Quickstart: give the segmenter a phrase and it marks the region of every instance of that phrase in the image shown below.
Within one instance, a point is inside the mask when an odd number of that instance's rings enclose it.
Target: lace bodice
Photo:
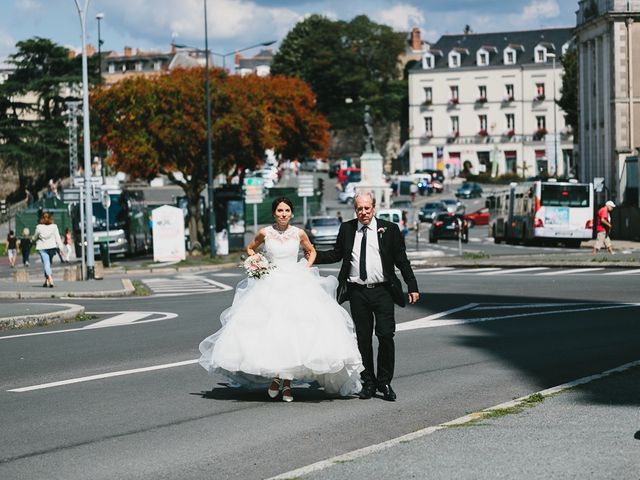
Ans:
[[[290,225],[285,232],[280,232],[271,226],[264,228],[265,240],[265,252],[272,262],[276,264],[293,264],[297,262],[300,243],[300,228]]]

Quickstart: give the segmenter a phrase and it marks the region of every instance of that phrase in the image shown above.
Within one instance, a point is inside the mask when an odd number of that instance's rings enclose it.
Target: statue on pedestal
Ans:
[[[369,105],[365,105],[364,114],[364,153],[372,153],[376,151],[373,128],[372,122],[373,123]]]

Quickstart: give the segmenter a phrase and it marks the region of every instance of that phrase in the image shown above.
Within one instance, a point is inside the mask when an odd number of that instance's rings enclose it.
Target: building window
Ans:
[[[488,52],[484,50],[480,50],[477,54],[477,65],[480,66],[487,66],[489,63],[489,56]]]
[[[510,113],[505,115],[506,123],[507,130],[514,130],[515,128],[515,114]]]
[[[546,97],[545,92],[545,84],[543,83],[536,83],[536,95],[535,100],[537,101],[541,101],[545,100]]]
[[[425,136],[429,137],[433,136],[433,122],[432,117],[426,117],[424,118],[425,130]]]
[[[514,49],[512,48],[508,48],[504,50],[503,59],[505,65],[512,65],[516,63],[516,53]]]
[[[432,97],[432,87],[424,87],[425,99],[424,104],[427,105],[431,105],[433,100]]]
[[[449,67],[452,68],[456,68],[460,66],[460,54],[457,52],[451,52],[449,55]]]
[[[517,151],[505,151],[504,153],[505,157],[505,161],[506,171],[509,173],[517,173]],[[524,171],[523,174],[524,177]]]
[[[457,137],[459,133],[459,117],[457,116],[452,116],[451,118],[450,116],[451,126],[451,131],[453,135]]]
[[[506,94],[505,97],[505,101],[510,102],[514,100],[514,88],[513,84],[506,84],[505,86],[505,90]]]
[[[536,47],[534,55],[535,63],[545,63],[546,61],[546,48],[542,47]]]
[[[108,66],[108,73],[110,74],[114,74],[115,72],[115,64],[111,63],[109,63]]]
[[[480,103],[485,103],[487,100],[487,91],[486,86],[479,86],[478,89],[478,95],[477,102]]]
[[[478,135],[483,137],[488,135],[487,125],[487,115],[480,115],[478,116],[479,124],[479,128]]]
[[[534,133],[534,140],[542,140],[545,136],[547,134],[546,125],[546,117],[544,116],[536,116],[536,124],[537,128],[535,132]]]
[[[546,117],[544,116],[536,116],[536,124],[538,129],[545,129],[546,127]]]
[[[449,103],[454,105],[459,103],[459,95],[458,86],[450,86],[450,98]]]
[[[425,69],[432,69],[434,68],[435,58],[432,54],[428,53],[427,53],[423,56],[422,61],[422,68]]]

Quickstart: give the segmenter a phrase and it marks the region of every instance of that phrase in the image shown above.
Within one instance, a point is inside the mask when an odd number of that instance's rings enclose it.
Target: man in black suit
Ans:
[[[385,400],[394,401],[397,397],[391,386],[394,371],[395,357],[394,335],[395,331],[394,304],[405,307],[405,299],[400,281],[395,274],[395,266],[399,269],[408,287],[408,302],[414,305],[419,299],[417,282],[406,255],[404,238],[396,224],[375,218],[375,199],[370,192],[358,192],[353,199],[357,218],[342,224],[333,250],[317,252],[316,264],[343,262],[338,278],[339,282],[337,297],[339,303],[349,300],[359,348],[365,369],[361,374],[363,388],[359,395],[361,399],[371,398],[377,389],[382,393]],[[372,336],[374,332],[378,340],[377,376],[375,372]]]

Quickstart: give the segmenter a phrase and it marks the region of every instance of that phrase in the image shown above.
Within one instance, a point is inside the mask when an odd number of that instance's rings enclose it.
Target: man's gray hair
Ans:
[[[357,202],[358,198],[367,196],[371,199],[372,203],[373,208],[376,204],[376,200],[375,197],[371,191],[365,190],[357,190],[353,198],[354,204],[354,209]]]

